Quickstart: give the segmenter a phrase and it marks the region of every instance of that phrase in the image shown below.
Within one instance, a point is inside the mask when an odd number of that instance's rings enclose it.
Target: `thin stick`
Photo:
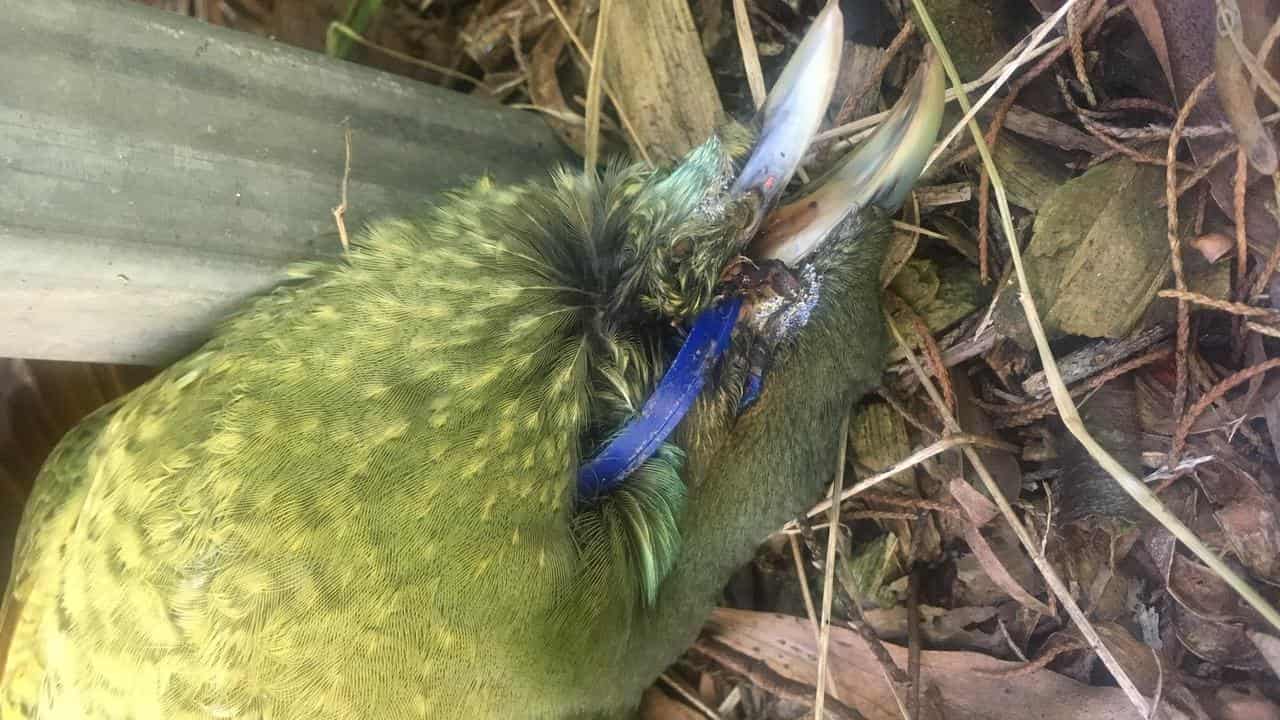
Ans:
[[[690,689],[686,687],[668,674],[664,672],[659,677],[664,683],[670,687],[686,701],[693,706],[709,720],[721,720],[720,715],[713,709],[708,706]]]
[[[1280,357],[1271,359],[1237,372],[1217,383],[1192,406],[1175,429],[1174,438],[1174,447],[1176,451],[1180,452],[1187,436],[1196,419],[1207,409],[1209,405],[1220,399],[1232,388],[1254,377],[1280,366]]]
[[[336,224],[344,254],[349,251],[349,238],[345,222],[345,213],[348,208],[348,190],[351,162],[351,146],[352,130],[348,125],[344,131],[345,147],[345,156],[344,169],[340,187],[340,204],[331,210]]]
[[[1089,3],[1077,4],[1067,16],[1067,27],[1068,35],[1071,45],[1071,54],[1076,74],[1090,107],[1097,107],[1097,99],[1089,79],[1086,67],[1083,38],[1083,26]]]
[[[613,0],[600,0],[598,11],[596,32],[592,50],[590,73],[588,79],[586,106],[585,152],[584,162],[586,171],[590,173],[594,172],[599,160],[599,135],[602,104],[603,55],[607,42],[607,19]]]
[[[623,127],[636,151],[647,166],[653,168],[654,164],[628,114],[614,91],[610,82],[604,78],[603,85],[605,92],[615,109]],[[588,52],[563,13],[556,0],[546,0],[562,29],[583,60],[592,68],[591,53]]]
[[[1209,73],[1192,91],[1180,110],[1171,131],[1166,152],[1166,186],[1167,238],[1170,248],[1176,290],[1186,291],[1187,287],[1183,271],[1179,228],[1178,199],[1176,194],[1177,176],[1175,164],[1181,129],[1201,96],[1213,81],[1215,74]],[[1175,357],[1175,388],[1172,411],[1174,417],[1182,417],[1187,399],[1187,357],[1190,342],[1189,317],[1189,307],[1185,300],[1177,300],[1177,331]],[[1174,464],[1179,459],[1171,453],[1167,464]]]
[[[358,44],[396,59],[454,79],[467,82],[477,87],[484,87],[484,81],[450,68],[385,47],[368,40],[351,28],[343,23],[334,21],[330,28]]]
[[[818,620],[812,598],[802,557],[798,538],[796,534],[789,534],[788,537],[806,612],[814,631],[815,641],[820,641],[821,634]]]
[[[847,500],[870,489],[881,482],[917,465],[925,460],[957,447],[968,445],[974,445],[1016,453],[1017,448],[1010,444],[982,436],[963,433],[953,433],[926,447],[921,449],[882,472],[868,478],[843,491],[839,496],[839,503]],[[815,517],[831,507],[834,500],[828,498],[818,503],[805,514],[809,517]],[[789,530],[794,527],[794,521],[783,528]]]
[[[831,612],[834,590],[833,583],[837,544],[839,533],[839,506],[833,504],[830,511],[824,578],[818,653],[817,683],[814,708],[814,720],[823,720],[823,710],[826,694],[826,684],[828,672]],[[837,466],[833,483],[832,496],[837,497],[842,493],[848,439],[849,417],[847,413],[841,423],[839,431],[839,450],[837,456]]]
[[[1212,569],[1275,628],[1280,631],[1280,614],[1250,585],[1227,565],[1179,519],[1167,510],[1155,495],[1095,441],[1086,428],[1062,380],[1038,314],[1017,244],[1006,192],[979,128],[973,123],[970,128],[984,163],[989,167],[1002,223],[1021,290],[1018,296],[1033,335],[1039,355],[1064,424],[1097,463],[1115,479],[1132,497],[1202,561]],[[946,71],[954,86],[961,86],[958,75],[927,12],[918,0],[912,0],[932,42],[937,46]],[[1061,589],[1063,606],[1077,623],[1088,622],[1055,573],[1052,580],[1045,578],[1057,594]],[[1123,672],[1109,652],[1099,654],[1113,675]],[[982,458],[965,450],[977,468]],[[980,477],[989,477],[984,470],[979,470]],[[962,106],[967,104],[967,98],[960,97]],[[998,490],[992,479],[991,486]]]
[[[1248,317],[1255,317],[1267,319],[1280,319],[1280,311],[1268,308],[1259,307],[1243,303],[1227,301],[1193,292],[1173,290],[1163,290],[1156,293],[1159,297],[1176,299],[1219,310],[1236,315]]]
[[[814,139],[814,144],[844,138],[835,148],[838,149],[852,145],[867,136],[890,115],[891,110],[886,110],[819,133]],[[1021,52],[1016,46],[981,77],[963,85],[962,88],[966,93],[980,88],[996,80]],[[1047,42],[1030,52],[1022,64],[1038,58],[1062,44],[1062,38],[1057,38]],[[959,95],[955,88],[949,88],[945,94],[945,100],[949,102],[955,100]]]
[[[1006,67],[976,103],[972,105],[961,119],[935,148],[926,163],[922,172],[926,172],[954,139],[998,90],[1002,88],[1017,69],[1029,62],[1035,57],[1034,53],[1042,48],[1047,48],[1049,44],[1041,45],[1041,41],[1075,5],[1078,0],[1066,0],[1060,8],[1033,32],[1027,46],[1017,58]]]
[[[1243,301],[1247,296],[1246,282],[1248,254],[1246,214],[1245,210],[1248,172],[1247,153],[1243,148],[1238,148],[1236,155],[1236,169],[1234,186],[1233,207],[1237,249],[1235,287],[1236,292],[1235,299]]]
[[[735,24],[745,72],[755,108],[759,110],[765,101],[766,91],[762,69],[747,10],[745,0],[733,0]]]

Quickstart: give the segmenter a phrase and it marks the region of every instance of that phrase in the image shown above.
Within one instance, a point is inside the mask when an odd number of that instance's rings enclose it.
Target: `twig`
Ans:
[[[986,137],[988,145],[994,147],[999,139],[1006,118],[1012,110],[1021,90],[1054,63],[1067,49],[1066,44],[1060,44],[1051,52],[1046,54],[1031,69],[1010,85],[1007,95],[994,112]],[[990,282],[989,261],[989,202],[991,181],[984,165],[980,172],[979,188],[978,225],[977,235],[979,250],[980,281],[984,284]],[[977,152],[975,145],[972,149]]]
[[[813,144],[824,143],[832,140],[843,139],[834,148],[839,149],[850,146],[872,133],[877,127],[889,117],[891,110],[886,110],[822,132],[815,136]],[[1014,48],[981,77],[964,85],[963,89],[967,92],[980,88],[996,80],[1020,52],[1019,48]],[[1055,39],[1047,42],[1029,53],[1024,62],[1029,62],[1060,46],[1062,39]],[[957,91],[953,88],[947,90],[945,97],[947,101],[954,101],[958,96]]]
[[[1172,469],[1159,469],[1150,473],[1142,478],[1143,483],[1149,485],[1155,482],[1181,477],[1191,470],[1203,464],[1218,459],[1213,455],[1208,455],[1185,459]]]
[[[926,163],[922,172],[926,172],[944,150],[998,90],[1002,88],[1017,69],[1033,59],[1033,53],[1043,47],[1040,42],[1076,4],[1077,0],[1066,0],[1058,10],[1033,31],[1023,52],[1001,72],[983,95],[967,111],[961,119],[935,148]]]
[[[1248,329],[1263,335],[1280,338],[1280,328],[1274,327],[1276,326],[1265,325],[1252,321],[1248,321],[1244,324]]]
[[[1236,153],[1239,148],[1238,142],[1233,140],[1222,147],[1212,156],[1203,162],[1199,163],[1195,169],[1178,187],[1176,194],[1179,198],[1188,190],[1203,180],[1222,162]],[[1167,198],[1161,200],[1161,205],[1167,205]],[[1188,137],[1184,132],[1183,137]]]
[[[927,437],[935,439],[940,436],[937,430],[925,424],[904,406],[902,400],[885,386],[876,391],[879,396],[907,422]]]
[[[1167,237],[1170,248],[1172,265],[1176,289],[1185,292],[1187,287],[1183,269],[1179,228],[1177,185],[1176,157],[1181,131],[1191,111],[1213,81],[1213,73],[1209,73],[1192,91],[1180,110],[1171,131],[1166,150],[1166,185]],[[1174,417],[1181,417],[1187,400],[1187,357],[1190,342],[1189,307],[1185,299],[1177,302],[1177,328],[1175,356],[1175,388],[1172,411]],[[1177,463],[1177,455],[1171,452],[1168,464]]]
[[[351,145],[352,131],[349,125],[345,128],[344,136],[345,146],[345,156],[344,169],[340,187],[340,204],[331,210],[339,233],[339,237],[344,253],[349,252],[349,238],[345,222],[345,213],[348,208],[348,190],[351,162]]]
[[[923,346],[930,368],[941,387],[946,405],[950,411],[955,412],[957,407],[955,393],[949,372],[944,363],[936,340],[923,319],[908,307],[913,327]]]
[[[1246,200],[1248,169],[1248,154],[1242,145],[1236,152],[1236,166],[1233,187],[1233,217],[1235,229],[1237,255],[1233,287],[1235,300],[1244,301],[1247,297],[1247,274],[1248,252],[1246,208]],[[1231,356],[1236,363],[1240,363],[1244,356],[1247,331],[1239,316],[1232,319]]]
[[[817,678],[814,711],[814,720],[823,720],[823,708],[825,703],[827,678],[829,671],[829,653],[831,609],[834,592],[833,584],[837,542],[839,535],[839,506],[833,504],[830,511],[830,526],[828,533],[819,638]],[[842,493],[848,440],[849,416],[846,412],[839,430],[839,449],[837,455],[837,463],[832,492],[833,497],[838,497]]]
[[[915,28],[913,21],[909,17],[899,30],[869,75],[868,87],[878,87],[889,65],[905,45],[913,33]],[[833,126],[839,126],[848,122],[857,104],[858,97],[848,96],[844,101],[833,122]]]
[[[842,502],[871,488],[883,481],[917,465],[925,460],[954,448],[971,445],[1014,452],[1018,449],[1008,443],[981,436],[962,433],[953,433],[932,444],[915,452],[886,470],[864,480],[845,490],[839,495],[838,500]],[[833,500],[829,498],[818,503],[805,514],[809,517],[814,517],[829,509],[832,505]],[[792,521],[783,528],[787,531],[793,531],[797,525]]]
[[[1010,679],[1030,674],[1045,668],[1055,659],[1062,654],[1086,649],[1087,646],[1073,641],[1068,641],[1044,650],[1038,657],[1018,667],[993,671],[989,670],[975,669],[977,674],[995,678]]]
[[[1056,400],[1051,395],[1026,405],[1018,406],[1004,406],[987,403],[981,403],[984,408],[991,412],[1008,416],[994,421],[995,428],[1007,428],[1025,425],[1052,414],[1056,407]],[[1165,345],[1156,348],[1118,365],[1113,366],[1070,389],[1069,394],[1074,397],[1087,393],[1127,373],[1167,356],[1172,352],[1172,348]]]
[[[1247,152],[1240,147],[1236,153],[1236,170],[1233,189],[1233,209],[1237,249],[1235,283],[1236,299],[1242,301],[1247,298],[1246,280],[1248,256],[1247,225],[1245,212],[1248,170]]]
[[[1271,359],[1232,374],[1215,385],[1196,402],[1187,412],[1175,429],[1173,440],[1174,453],[1180,454],[1185,442],[1186,437],[1194,423],[1209,405],[1220,399],[1230,390],[1241,383],[1270,370],[1280,366],[1280,357]]]
[[[917,565],[912,568],[908,578],[907,601],[908,660],[907,674],[909,686],[908,707],[908,717],[914,719],[921,718],[920,705],[922,685],[920,667],[922,646],[919,599],[922,582],[922,568]]]
[[[1092,3],[1088,2],[1074,6],[1067,16],[1067,32],[1071,47],[1071,54],[1076,75],[1090,107],[1096,106],[1098,102],[1089,79],[1085,62],[1083,35],[1083,25],[1087,24],[1084,16]]]
[[[687,702],[695,708],[709,720],[721,720],[720,715],[713,709],[708,706],[690,689],[684,686],[684,684],[676,680],[667,673],[664,672],[658,676],[667,686],[671,688]]]
[[[358,44],[393,58],[454,79],[467,82],[477,87],[485,87],[484,81],[450,68],[388,48],[368,40],[344,23],[334,21],[329,28],[348,38]]]
[[[852,579],[846,565],[842,565],[843,574],[847,583],[845,587],[847,596],[850,602],[846,603],[846,609],[851,617],[846,621],[847,625],[859,635],[878,664],[889,690],[904,720],[911,720],[912,716],[900,695],[899,688],[910,683],[909,677],[896,663],[875,632],[865,620],[859,599],[851,591]]]
[[[1272,319],[1280,319],[1280,311],[1268,308],[1264,308],[1237,302],[1223,300],[1188,291],[1168,290],[1163,290],[1156,293],[1161,298],[1172,298],[1202,306],[1209,307],[1239,316]]]

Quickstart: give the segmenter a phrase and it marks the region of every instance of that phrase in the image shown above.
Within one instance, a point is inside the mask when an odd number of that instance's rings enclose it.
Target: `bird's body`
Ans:
[[[592,416],[617,412],[604,385],[612,374],[643,390],[653,379],[624,369],[652,351],[620,337],[595,337],[590,287],[573,287],[573,268],[557,268],[588,254],[568,245],[603,235],[566,231],[583,219],[561,214],[543,189],[497,190],[482,183],[425,220],[381,225],[350,258],[257,302],[225,326],[216,339],[73,432],[45,472],[67,474],[66,482],[42,481],[20,549],[26,563],[49,562],[59,567],[15,588],[31,620],[41,616],[56,639],[29,675],[14,674],[6,700],[37,697],[28,683],[85,689],[59,696],[39,717],[333,717],[554,717],[575,697],[585,711],[624,707],[692,638],[730,573],[764,536],[814,500],[832,464],[838,413],[877,377],[882,345],[877,307],[848,305],[832,285],[823,300],[850,313],[849,322],[830,322],[831,337],[806,349],[806,366],[820,377],[845,377],[840,394],[813,393],[811,379],[781,373],[729,434],[690,441],[688,511],[680,520],[682,554],[650,608],[642,600],[632,556],[606,544],[575,545],[572,480]],[[503,203],[526,210],[545,201],[546,217],[502,216],[530,226],[494,234],[493,215]],[[566,177],[588,208],[604,208],[612,187]],[[871,241],[844,268],[851,274],[876,271],[883,242]],[[543,228],[565,228],[563,253],[522,241]],[[802,442],[777,419],[817,431]],[[767,515],[743,517],[734,510],[744,506],[769,507]],[[798,394],[785,417],[769,408]],[[610,222],[603,212],[587,221],[596,230]],[[715,402],[694,412],[716,414]]]
[[[505,189],[480,181],[420,217],[375,224],[345,259],[300,267],[295,282],[251,303],[197,351],[72,431],[48,461],[27,510],[4,614],[9,641],[0,700],[0,718],[568,718],[624,717],[648,683],[690,643],[729,575],[765,536],[813,502],[833,470],[839,418],[879,376],[884,346],[877,277],[889,226],[875,209],[841,225],[844,238],[806,261],[817,284],[803,331],[778,337],[740,321],[731,350],[675,436],[616,492],[593,500],[575,496],[577,467],[644,403],[670,357],[671,323],[705,308],[715,295],[721,269],[737,257],[741,211],[722,196],[743,148],[713,140],[674,171],[612,170]],[[772,359],[762,395],[738,414],[748,355],[763,343]],[[654,250],[695,241],[670,257]]]

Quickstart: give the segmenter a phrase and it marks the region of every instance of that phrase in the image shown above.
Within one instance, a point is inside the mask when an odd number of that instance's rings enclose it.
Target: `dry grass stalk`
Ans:
[[[817,678],[814,711],[814,720],[823,720],[823,711],[826,695],[827,676],[829,672],[828,655],[830,638],[831,608],[834,595],[834,569],[837,561],[836,551],[839,534],[839,505],[833,505],[830,510],[830,523],[824,570],[824,581],[820,624]],[[832,496],[838,496],[842,493],[848,441],[849,417],[846,413],[839,430],[839,450],[837,456],[837,467],[833,483]]]
[[[754,105],[757,110],[762,107],[766,96],[766,89],[758,52],[750,23],[745,0],[734,0],[733,5],[736,31],[743,60],[744,68]]]
[[[1057,406],[1065,426],[1096,462],[1109,474],[1150,514],[1227,583],[1274,627],[1280,630],[1280,614],[1250,585],[1227,565],[1179,519],[1167,510],[1154,494],[1098,444],[1085,427],[1059,373],[1031,293],[1022,260],[1021,251],[1014,239],[1012,216],[1003,184],[979,129],[973,122],[970,129],[980,153],[992,176],[993,187],[1018,281],[1023,290],[1018,296],[1033,336]],[[1147,704],[1105,647],[1051,567],[1041,567],[1038,555],[1033,557],[1041,571],[1049,570],[1045,578],[1068,612],[1135,705],[1146,712]],[[1004,512],[1011,518],[1015,532],[1024,545],[1033,548],[1024,528],[1012,516],[1012,510],[985,468],[976,452],[966,447],[966,453]],[[937,46],[946,71],[954,86],[961,87],[961,82],[937,31],[919,0],[912,0],[932,42]],[[912,366],[923,377],[923,370],[916,361]],[[967,98],[961,97],[960,103],[967,106]]]
[[[649,167],[655,166],[652,159],[640,138],[624,106],[619,100],[607,78],[603,82],[603,87],[607,96],[613,105],[625,132],[642,161]],[[561,27],[583,60],[591,67],[591,53],[588,52],[555,0],[546,0]]]

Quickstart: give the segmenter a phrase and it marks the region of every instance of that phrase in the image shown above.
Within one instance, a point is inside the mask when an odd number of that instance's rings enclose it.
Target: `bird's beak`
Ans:
[[[793,265],[815,250],[844,219],[870,205],[891,213],[900,207],[920,173],[937,136],[945,102],[945,82],[943,69],[935,54],[928,48],[925,61],[910,82],[889,116],[870,137],[829,174],[817,188],[771,213],[752,244],[750,255],[756,259],[772,258]]]
[[[783,192],[799,165],[824,116],[832,95],[840,65],[843,42],[843,17],[836,0],[830,0],[815,19],[770,92],[760,113],[761,130],[757,140],[731,189],[731,197],[755,197],[754,215],[743,236],[750,239]]]

